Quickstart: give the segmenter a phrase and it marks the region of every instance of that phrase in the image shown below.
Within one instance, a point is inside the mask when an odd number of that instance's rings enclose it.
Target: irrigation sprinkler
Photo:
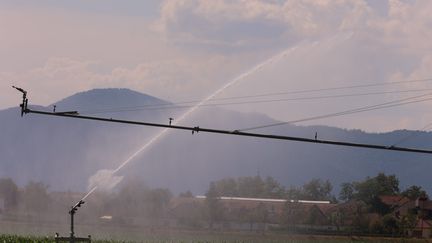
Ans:
[[[85,237],[75,237],[74,226],[74,218],[75,214],[80,207],[85,203],[83,200],[81,200],[73,206],[71,208],[69,212],[70,216],[70,229],[71,229],[69,237],[60,237],[58,233],[55,234],[55,243],[66,242],[74,243],[79,242],[86,242],[91,243],[91,236]],[[27,91],[21,88],[14,86],[11,87],[17,90],[23,94],[22,100],[22,104],[20,104],[21,112],[21,116],[30,112],[28,108],[28,104]],[[78,115],[78,112],[74,111],[60,112],[56,112],[55,107],[54,108],[53,112],[54,114],[65,115]]]
[[[208,128],[202,128],[198,126],[191,127],[189,126],[181,126],[173,124],[165,124],[126,120],[107,118],[80,115],[77,111],[55,112],[49,112],[29,109],[27,106],[28,100],[26,97],[27,92],[19,88],[13,87],[23,93],[23,102],[20,106],[22,109],[22,114],[26,114],[31,113],[36,114],[79,119],[99,121],[114,123],[119,123],[131,125],[139,125],[143,126],[165,128],[164,130],[155,137],[140,150],[122,164],[116,171],[117,171],[133,158],[136,154],[146,148],[149,144],[162,136],[168,129],[185,130],[191,131],[194,134],[199,132],[221,134],[233,136],[241,136],[262,138],[310,143],[332,145],[350,147],[366,148],[371,149],[394,151],[418,153],[432,154],[432,150],[391,146],[372,144],[357,143],[328,140],[319,140],[316,133],[316,138],[310,139],[311,138],[298,137],[270,134],[252,133],[239,130],[224,130]],[[183,120],[186,116],[194,111],[198,107],[194,107],[177,120]],[[214,96],[215,95],[211,95],[206,100]]]
[[[154,123],[108,118],[88,116],[84,116],[75,111],[57,112],[55,109],[51,112],[29,109],[28,106],[27,92],[23,89],[12,86],[14,88],[23,93],[23,103],[20,105],[21,109],[21,115],[31,113],[36,114],[71,118],[89,120],[100,121],[114,123],[119,123],[131,125],[139,125],[143,126],[165,128],[120,165],[113,173],[117,172],[133,159],[138,154],[160,138],[170,129],[183,130],[187,130],[192,132],[192,135],[199,132],[220,134],[232,136],[240,136],[261,138],[309,143],[332,145],[339,146],[363,148],[381,150],[405,152],[429,154],[432,154],[432,150],[415,148],[400,147],[392,145],[390,146],[374,144],[370,144],[347,142],[342,141],[324,140],[318,139],[318,134],[315,132],[315,138],[296,137],[273,134],[266,134],[245,132],[241,130],[225,130],[206,128],[202,128],[198,126],[191,127],[185,126],[180,126],[172,123],[173,119],[169,117],[169,124]],[[260,69],[265,63],[259,65],[247,73],[240,76],[212,94],[193,107],[181,116],[177,121],[178,122],[184,119],[190,114],[194,112],[200,105],[211,99],[224,90],[246,76],[252,71]],[[95,187],[90,191],[88,192],[82,200],[83,200],[95,191],[97,187]]]
[[[208,128],[204,128],[197,126],[181,126],[172,123],[173,119],[169,117],[169,124],[154,123],[98,117],[88,116],[84,116],[75,111],[57,112],[54,108],[52,112],[28,109],[28,105],[27,92],[19,87],[11,86],[23,94],[23,101],[21,105],[21,116],[29,113],[52,116],[89,120],[132,125],[139,125],[143,126],[164,128],[164,130],[154,137],[139,150],[117,168],[114,172],[115,173],[128,163],[132,158],[166,133],[169,129],[184,130],[190,131],[194,134],[199,132],[204,133],[210,133],[234,136],[239,136],[261,138],[300,142],[331,145],[372,149],[404,152],[432,154],[432,150],[413,148],[380,145],[327,140],[318,139],[318,134],[316,133],[313,139],[301,137],[297,137],[272,134],[251,133],[238,130],[224,130]],[[73,206],[69,212],[71,219],[71,230],[70,237],[61,237],[56,233],[55,239],[56,243],[63,242],[91,242],[91,238],[90,234],[87,238],[75,237],[74,228],[74,216],[79,207],[84,203],[84,199],[88,197],[91,193],[95,191],[97,187],[95,187],[90,191],[77,204]],[[248,74],[247,73],[227,84],[219,90],[218,90],[182,115],[177,121],[181,121],[197,109],[200,105],[209,100]],[[264,64],[261,64],[251,71],[258,70]]]
[[[88,237],[75,237],[74,226],[74,216],[80,206],[84,204],[84,201],[82,200],[81,199],[78,203],[73,206],[69,212],[70,216],[70,230],[71,228],[70,236],[68,237],[60,237],[58,233],[55,234],[55,241],[56,243],[65,242],[75,243],[78,242],[86,242],[91,243],[91,237],[89,234]]]
[[[23,94],[22,103],[21,105],[20,103],[21,111],[21,117],[26,113],[28,102],[27,95],[27,91],[24,90],[24,89],[14,86],[12,86],[13,88],[17,90]]]

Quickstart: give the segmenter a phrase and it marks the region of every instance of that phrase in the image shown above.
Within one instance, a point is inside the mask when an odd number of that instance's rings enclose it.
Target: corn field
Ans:
[[[97,243],[143,243],[256,243],[260,242],[267,243],[334,243],[332,242],[341,243],[387,243],[394,242],[407,243],[430,242],[426,240],[406,239],[339,239],[319,239],[319,237],[313,237],[301,239],[204,239],[204,236],[202,240],[196,239],[181,239],[177,240],[169,239],[147,239],[140,241],[128,241],[106,240],[97,240],[91,241]],[[55,242],[53,237],[23,236],[14,235],[0,235],[0,243],[53,243]]]

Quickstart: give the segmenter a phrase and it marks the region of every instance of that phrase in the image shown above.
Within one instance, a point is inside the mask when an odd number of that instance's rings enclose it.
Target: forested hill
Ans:
[[[396,174],[405,185],[418,184],[431,193],[429,173],[432,167],[432,155],[384,151],[254,138],[237,137],[200,133],[193,135],[189,132],[181,131],[172,131],[160,141],[156,143],[120,171],[123,176],[142,177],[149,185],[167,187],[176,192],[191,190],[195,193],[203,193],[208,187],[209,182],[226,177],[247,176],[259,174],[263,176],[270,175],[285,185],[300,185],[313,178],[329,179],[336,187],[343,182],[363,179],[367,176],[373,176],[380,172]],[[30,114],[21,119],[18,108],[11,108],[0,111],[0,177],[12,177],[20,186],[31,180],[44,182],[50,185],[51,190],[86,190],[88,178],[100,169],[111,169],[115,168],[137,150],[153,135],[161,130],[155,128],[51,117]],[[58,111],[77,110],[84,114],[89,115],[168,123],[168,117],[178,117],[182,110],[168,108],[170,103],[151,96],[126,89],[98,89],[76,94],[55,103]],[[313,138],[316,132],[320,139],[379,144],[389,146],[409,136],[413,136],[398,146],[432,148],[432,134],[427,132],[415,132],[403,130],[386,133],[366,133],[359,130],[350,130],[321,126],[301,126],[285,125],[258,132]],[[262,124],[277,122],[263,115],[235,112],[217,108],[205,107],[185,121],[185,125],[217,128],[230,130]],[[39,109],[52,110],[52,106],[46,107],[37,107]]]

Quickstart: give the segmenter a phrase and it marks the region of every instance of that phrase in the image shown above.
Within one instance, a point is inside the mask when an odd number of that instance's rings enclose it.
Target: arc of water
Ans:
[[[175,120],[174,124],[178,124],[188,117],[190,115],[195,112],[198,108],[224,91],[234,85],[248,77],[256,73],[266,66],[278,61],[290,53],[294,52],[299,46],[295,46],[282,51],[260,63],[243,73],[233,79],[218,89],[202,100],[194,106],[181,115],[181,117]],[[124,167],[129,163],[138,155],[164,136],[171,129],[165,128],[158,133],[136,151],[123,162],[114,170],[110,173],[113,175],[117,173]],[[98,185],[94,185],[96,186],[92,186],[88,193],[84,196],[82,200],[84,200],[98,189]],[[348,34],[348,37],[343,39],[348,39],[352,36]],[[312,45],[316,45],[316,41],[315,43]]]
[[[290,52],[295,50],[297,47],[293,47],[278,54],[274,56],[259,64],[253,68],[235,78],[208,96],[192,107],[184,113],[177,119],[172,123],[175,125],[179,124],[197,110],[201,106],[221,93],[230,87],[249,76],[255,73],[261,69],[265,66],[273,62],[287,54],[288,50]],[[171,129],[165,128],[146,143],[137,151],[134,153],[117,168],[112,173],[116,173],[120,170],[132,160],[139,154],[150,146],[155,142],[160,139]]]
[[[273,56],[262,62],[245,72],[241,74],[224,85],[192,107],[184,113],[177,119],[172,123],[176,125],[180,123],[190,115],[195,112],[198,108],[224,91],[230,87],[234,85],[243,80],[249,76],[256,73],[264,67],[278,61],[286,55],[291,52],[295,51],[298,47],[296,46],[285,50]],[[124,161],[114,170],[112,171],[112,175],[117,173],[125,166],[129,163],[138,155],[164,136],[171,129],[165,128],[158,133],[147,142],[141,146],[138,150],[131,155]],[[94,185],[96,186],[92,186],[88,193],[84,196],[82,200],[84,200],[89,196],[98,189],[98,185]]]

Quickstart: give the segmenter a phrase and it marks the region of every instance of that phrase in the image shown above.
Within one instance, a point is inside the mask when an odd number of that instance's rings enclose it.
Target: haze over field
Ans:
[[[208,187],[209,182],[227,177],[253,176],[258,173],[262,176],[272,176],[285,185],[300,185],[314,178],[329,179],[335,187],[336,194],[341,183],[365,178],[383,171],[397,175],[400,179],[402,188],[415,184],[431,192],[428,176],[431,167],[429,155],[331,146],[254,138],[235,137],[202,133],[193,135],[188,131],[171,131],[168,135],[140,154],[115,175],[131,178],[139,178],[149,185],[155,187],[166,187],[177,193],[189,190],[197,194],[204,194]],[[30,114],[21,119],[18,108],[11,108],[0,112],[2,122],[0,144],[0,177],[11,177],[20,185],[25,185],[29,180],[42,181],[55,191],[86,191],[89,183],[89,178],[100,170],[113,170],[161,129],[154,128],[52,117]],[[141,105],[141,110],[103,113],[98,116],[149,121],[167,124],[169,117],[177,117],[182,110],[175,109],[149,109],[165,104],[165,108],[173,104],[157,98],[126,89],[99,89],[73,95],[56,103],[58,110],[76,110],[80,107],[86,107],[85,115],[111,106],[113,102],[121,106],[134,107]],[[403,130],[386,133],[366,133],[359,130],[347,130],[324,126],[304,126],[286,125],[282,127],[266,128],[265,133],[314,138],[316,131],[319,139],[334,140],[361,143],[371,143],[389,146],[400,140],[399,146],[426,148],[432,143],[432,135],[428,132],[415,132]],[[202,107],[200,112],[193,114],[185,123],[191,126],[195,126],[234,130],[240,127],[245,127],[276,122],[269,117],[254,113],[241,113],[213,107]],[[49,110],[53,108],[32,106],[33,109]]]

